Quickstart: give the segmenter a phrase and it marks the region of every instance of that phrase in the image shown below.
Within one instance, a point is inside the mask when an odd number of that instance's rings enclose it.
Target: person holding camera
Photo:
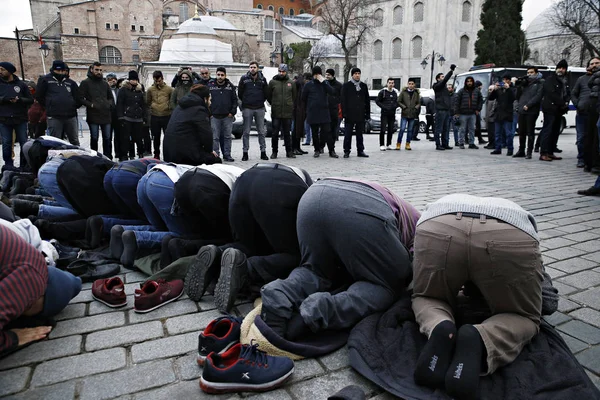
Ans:
[[[544,81],[541,74],[536,67],[532,66],[527,68],[527,75],[523,77],[518,78],[516,83],[517,89],[517,93],[519,119],[518,123],[519,131],[519,148],[517,152],[513,157],[531,159],[535,140],[535,126],[540,110]]]
[[[514,132],[512,131],[513,111],[513,103],[515,99],[514,89],[511,86],[511,78],[509,74],[502,76],[502,82],[499,82],[494,85],[491,92],[488,97],[489,101],[496,101],[495,128],[495,150],[490,153],[496,155],[502,154],[502,148],[505,143],[507,147],[507,156],[513,156],[513,146]],[[505,138],[503,142],[503,134]]]
[[[541,133],[541,140],[540,161],[546,161],[561,160],[562,158],[554,154],[557,149],[557,144],[562,121],[562,116],[568,112],[570,96],[570,91],[566,76],[568,65],[566,60],[561,60],[556,67],[555,73],[548,78],[544,83],[543,90],[542,109],[544,121]]]

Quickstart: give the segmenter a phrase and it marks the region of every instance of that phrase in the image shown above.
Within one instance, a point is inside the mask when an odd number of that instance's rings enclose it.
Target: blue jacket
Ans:
[[[259,109],[264,107],[264,103],[267,98],[267,89],[268,87],[267,82],[261,72],[257,72],[256,79],[253,79],[249,72],[240,78],[238,89],[238,95],[242,102],[241,108]]]
[[[77,84],[69,78],[65,78],[59,81],[50,73],[38,79],[36,96],[39,103],[45,106],[47,116],[62,119],[75,117],[77,114],[77,109],[81,106],[79,97]]]
[[[328,95],[335,95],[335,90],[331,87],[327,81],[320,82],[314,79],[305,84],[302,91],[302,100],[306,105],[306,121],[310,124],[318,124],[329,123],[331,120],[328,103]]]
[[[10,82],[0,78],[0,122],[13,123],[18,123],[27,122],[28,118],[27,112],[29,106],[33,103],[33,99],[30,93],[28,86],[21,80],[17,76],[13,74],[13,81]],[[20,98],[17,102],[13,103],[9,100],[16,97]]]
[[[219,85],[216,79],[210,81],[208,85],[211,95],[211,105],[210,107],[211,115],[215,117],[223,117],[229,114],[236,115],[238,98],[237,100],[236,90],[233,84],[226,78],[223,85]]]

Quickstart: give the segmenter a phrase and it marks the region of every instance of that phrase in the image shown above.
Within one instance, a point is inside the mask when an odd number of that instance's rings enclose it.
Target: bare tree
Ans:
[[[328,54],[328,47],[321,42],[316,42],[314,46],[310,50],[309,56],[306,61],[310,70],[315,66],[321,62],[321,64],[323,60]]]
[[[344,74],[344,80],[347,82],[352,65],[351,58],[355,56],[360,45],[362,44],[371,28],[376,21],[369,11],[370,7],[377,0],[326,0],[319,6],[318,13],[322,20],[328,28],[329,33],[339,40],[345,57]]]
[[[570,33],[579,37],[583,42],[584,46],[590,57],[596,55],[600,54],[600,0],[562,0],[553,6],[553,11],[549,16],[549,20],[555,25],[560,28],[566,33]]]
[[[242,63],[247,62],[248,55],[248,51],[249,47],[245,40],[245,35],[243,34],[234,33],[233,41],[231,41],[232,51],[232,57],[234,62]]]

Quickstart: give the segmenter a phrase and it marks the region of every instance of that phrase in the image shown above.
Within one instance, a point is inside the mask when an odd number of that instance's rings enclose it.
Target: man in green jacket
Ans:
[[[153,72],[153,76],[154,84],[148,90],[146,94],[146,103],[151,113],[150,127],[153,140],[154,154],[154,158],[160,159],[161,131],[165,133],[169,122],[172,110],[170,104],[170,99],[174,89],[164,83],[164,77],[162,72],[157,70]]]
[[[292,148],[290,132],[293,115],[294,100],[296,97],[297,91],[296,86],[292,80],[287,76],[288,68],[287,64],[280,64],[278,69],[279,73],[269,83],[267,91],[267,99],[271,106],[272,128],[273,126],[272,141],[272,152],[271,159],[276,159],[278,152],[278,142],[280,129],[283,136],[286,153],[286,158],[295,158]]]
[[[90,129],[90,146],[92,150],[98,150],[99,131],[102,130],[102,153],[107,157],[112,159],[112,131],[111,126],[112,114],[112,110],[115,106],[114,98],[109,85],[103,77],[103,69],[102,64],[98,62],[94,62],[89,68],[86,79],[82,81],[79,89],[80,101],[86,108],[86,121]]]
[[[419,90],[415,88],[415,83],[413,80],[409,80],[407,87],[403,88],[398,98],[398,102],[401,109],[401,123],[396,146],[396,150],[400,150],[402,141],[403,135],[408,125],[408,130],[405,147],[406,150],[411,150],[410,144],[415,121],[418,121],[418,117],[420,113],[421,103],[420,94]]]

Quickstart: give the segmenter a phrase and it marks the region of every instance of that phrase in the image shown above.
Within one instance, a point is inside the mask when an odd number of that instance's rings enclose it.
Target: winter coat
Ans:
[[[143,86],[139,83],[134,87],[127,81],[124,80],[118,93],[117,108],[117,118],[129,120],[136,122],[140,122],[148,116],[146,114],[147,110],[146,103],[144,97]]]
[[[181,78],[181,75],[186,75],[190,77],[189,83],[185,84],[180,79],[176,86],[171,95],[170,102],[170,107],[173,111],[177,106],[182,98],[189,93],[191,88],[193,85],[192,78],[193,80],[193,75],[187,70],[183,70],[179,75]]]
[[[89,70],[86,79],[81,82],[79,89],[80,101],[86,108],[86,122],[94,124],[110,124],[111,120],[111,109],[115,107],[114,100],[109,84],[102,78],[98,78]]]
[[[412,97],[406,86],[402,90],[398,98],[398,103],[402,111],[402,118],[413,119],[418,118],[420,112],[421,102],[420,93],[418,89],[414,89]]]
[[[213,148],[213,137],[209,115],[209,111],[204,99],[195,93],[190,93],[181,99],[179,105],[173,112],[166,130],[163,143],[164,161],[191,165],[212,164],[221,160],[212,154]]]
[[[210,107],[211,115],[215,117],[224,117],[230,114],[235,117],[237,110],[238,100],[235,86],[226,78],[222,85],[218,84],[217,80],[212,80],[208,85],[211,95],[211,103]]]
[[[343,84],[341,98],[342,114],[344,119],[354,122],[363,122],[371,118],[370,101],[367,84],[360,82],[360,89],[358,92],[352,80]]]
[[[0,122],[19,124],[28,120],[27,108],[33,103],[33,98],[27,85],[14,74],[13,75],[13,80],[10,82],[0,78]],[[10,100],[16,97],[20,99],[16,102],[11,104]]]
[[[466,115],[470,115],[474,114],[482,109],[483,103],[483,97],[480,90],[473,88],[469,91],[465,86],[456,93],[453,99],[454,100],[453,104],[454,114]]]
[[[449,71],[445,76],[443,80],[434,84],[433,87],[435,94],[435,104],[436,110],[452,110],[452,102],[451,95],[447,88],[447,84],[453,74],[453,71]]]
[[[341,100],[342,84],[334,78],[328,82],[329,84],[334,90],[333,94],[328,94],[328,100],[330,115],[337,115],[339,111],[339,107]]]
[[[264,107],[264,102],[267,98],[268,85],[266,80],[261,72],[257,72],[256,78],[254,80],[249,72],[240,78],[238,86],[238,96],[242,103],[241,108],[259,109]]]
[[[271,118],[291,119],[293,116],[294,100],[297,94],[295,84],[287,75],[284,77],[277,75],[268,83],[267,99],[271,105]]]
[[[398,92],[394,89],[391,91],[389,91],[385,88],[379,91],[376,101],[376,104],[380,107],[381,111],[381,115],[395,115],[396,111],[398,107]]]
[[[598,101],[600,96],[600,68],[596,68],[593,74],[588,83],[588,87],[590,88],[590,102],[596,103],[597,107],[600,112],[600,102]]]
[[[150,110],[151,115],[160,117],[167,116],[171,115],[172,111],[170,103],[170,99],[174,89],[168,86],[163,82],[160,84],[153,84],[148,90],[146,94],[146,103]]]
[[[588,110],[587,108],[589,103],[590,95],[591,91],[588,83],[593,76],[587,74],[580,77],[576,82],[572,90],[571,95],[571,99],[573,103],[576,108],[578,113],[587,114]]]
[[[505,88],[497,88],[490,93],[487,99],[491,101],[495,100],[496,104],[495,121],[502,122],[513,121],[513,103],[515,99],[515,90],[511,87],[507,89]],[[488,111],[489,109],[489,103],[488,105]]]
[[[542,111],[546,113],[551,113],[559,115],[565,115],[568,111],[568,105],[570,97],[570,91],[568,85],[565,80],[554,73],[545,80],[543,88]]]
[[[322,83],[314,79],[305,84],[302,91],[302,101],[304,102],[306,110],[306,122],[311,125],[318,124],[330,123],[331,119],[330,115],[327,95],[334,93],[333,89],[325,79]]]
[[[518,110],[519,114],[528,115],[539,114],[541,104],[543,88],[545,80],[541,79],[541,74],[538,74],[538,77],[532,80],[524,80],[517,88]],[[524,110],[525,106],[527,106],[528,110]]]
[[[79,97],[77,84],[71,79],[66,77],[60,81],[51,73],[39,78],[37,85],[36,98],[46,108],[47,117],[63,119],[77,117],[77,109],[81,106]]]

